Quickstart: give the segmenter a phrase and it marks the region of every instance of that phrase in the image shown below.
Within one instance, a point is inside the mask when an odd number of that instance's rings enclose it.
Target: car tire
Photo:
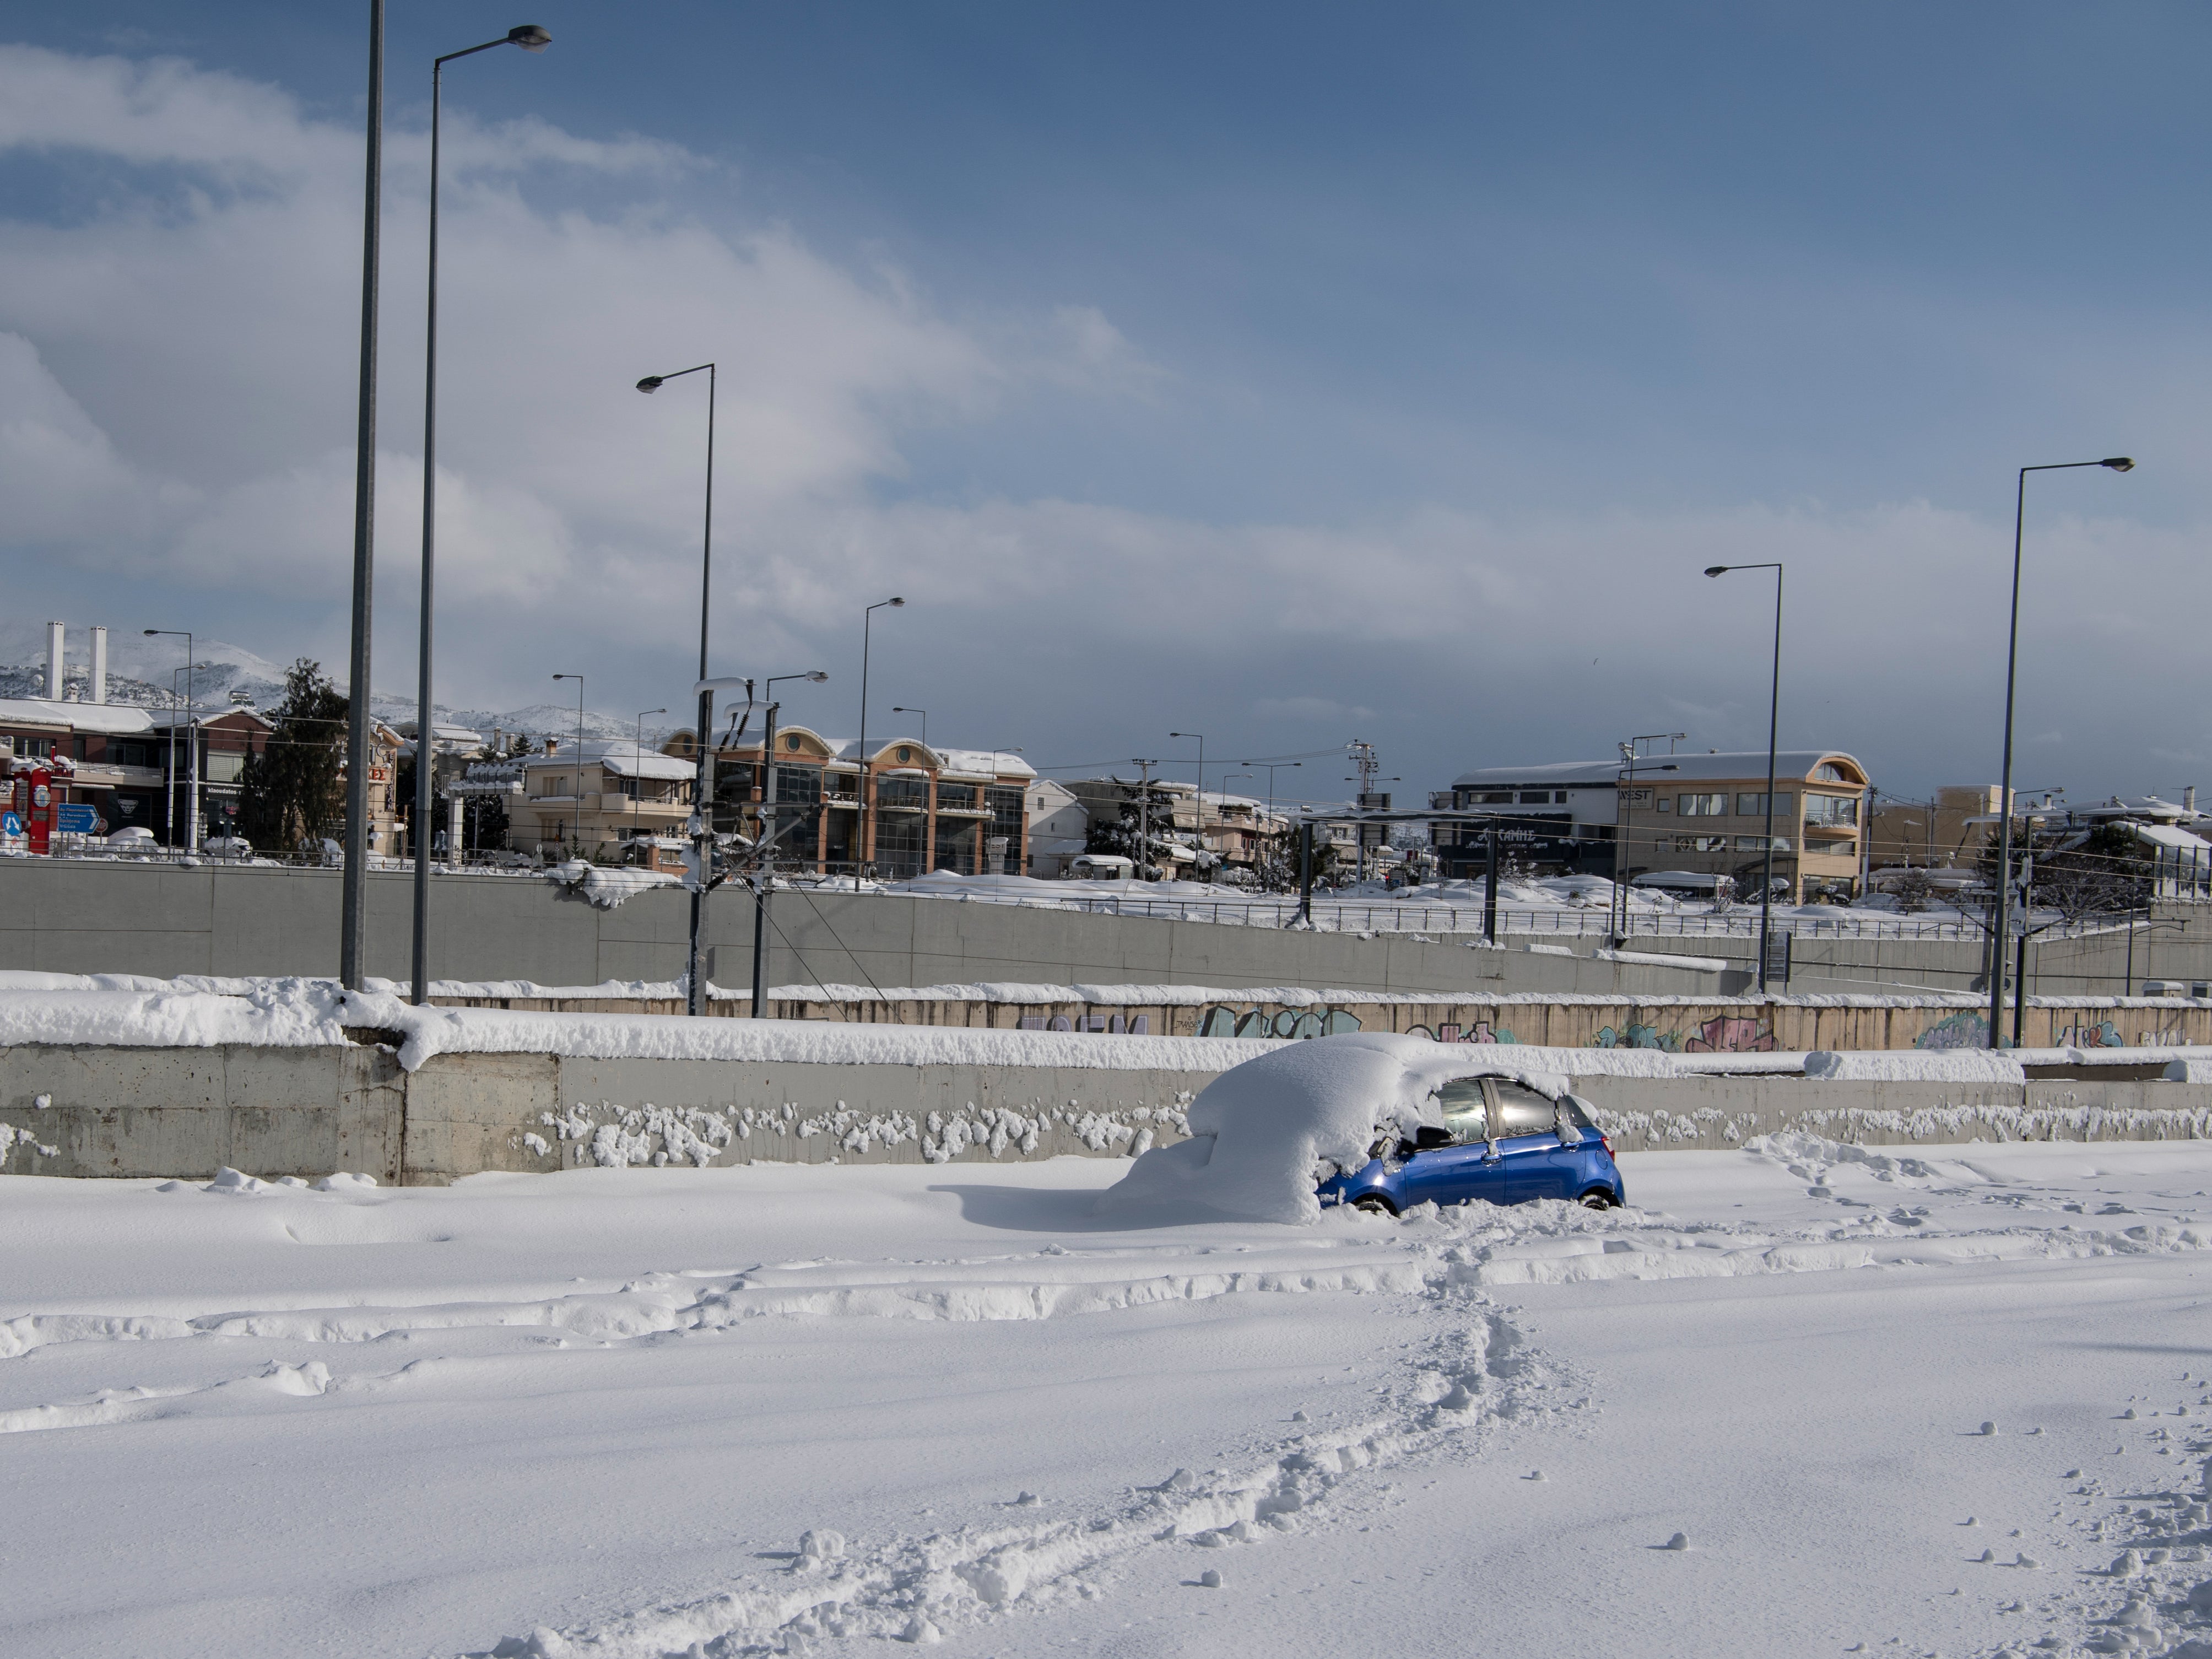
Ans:
[[[1601,1211],[1617,1207],[1616,1200],[1610,1192],[1601,1188],[1583,1194],[1577,1200],[1582,1206],[1597,1211]]]
[[[1353,1200],[1353,1207],[1366,1212],[1395,1218],[1398,1212],[1395,1206],[1387,1199],[1377,1194],[1368,1193]]]

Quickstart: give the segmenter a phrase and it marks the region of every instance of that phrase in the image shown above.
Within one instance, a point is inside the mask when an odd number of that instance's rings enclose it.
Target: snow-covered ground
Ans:
[[[852,1653],[898,1637],[979,1656],[1525,1652],[1674,1656],[2173,1650],[2212,1633],[2204,1498],[2212,1433],[2211,1143],[1981,1146],[1913,1160],[1804,1140],[1752,1151],[1626,1157],[1632,1211],[1605,1215],[1550,1206],[1387,1219],[1143,1227],[1093,1207],[1127,1162],[1071,1159],[1006,1169],[777,1167],[477,1177],[446,1190],[0,1181],[0,1551],[9,1592],[0,1655],[73,1656]]]

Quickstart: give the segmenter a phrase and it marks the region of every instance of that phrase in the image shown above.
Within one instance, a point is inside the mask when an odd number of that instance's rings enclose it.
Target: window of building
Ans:
[[[1554,793],[1553,804],[1565,805],[1568,803],[1568,793],[1565,790],[1560,790]]]
[[[1734,838],[1736,851],[1764,853],[1766,849],[1768,839],[1760,836],[1740,836]],[[1778,836],[1773,838],[1772,848],[1777,854],[1786,854],[1791,850],[1791,842],[1788,837]]]
[[[912,750],[907,746],[899,746],[896,751],[896,759],[902,763],[909,763],[912,759]]]
[[[821,815],[822,771],[818,767],[779,763],[775,769],[777,801],[775,855],[780,860],[811,863],[815,858]]]
[[[1473,796],[1475,804],[1491,805],[1514,804],[1514,792],[1509,790],[1484,792]]]
[[[1666,813],[1671,811],[1673,804],[1672,798],[1662,795],[1656,801],[1656,809],[1658,812]],[[1633,792],[1639,794],[1644,792]],[[1635,804],[1632,798],[1632,805]]]
[[[783,739],[784,747],[787,751],[796,752],[801,748],[801,739],[795,734],[786,734]]]
[[[928,799],[927,783],[926,779],[908,777],[884,777],[878,781],[876,793],[877,803],[879,807],[898,809],[927,809]]]
[[[984,790],[984,803],[992,814],[988,833],[991,837],[1005,836],[1006,842],[1006,872],[1016,872],[1016,861],[1021,857],[1024,820],[1024,791],[1017,787],[989,787]]]
[[[1550,805],[1550,791],[1522,791],[1518,797],[1518,804],[1528,805]]]
[[[233,783],[241,780],[246,757],[239,751],[215,750],[207,754],[205,777],[208,781],[215,783]]]
[[[1859,801],[1856,797],[1831,796],[1808,793],[1805,820],[1808,825],[1854,825],[1857,823]]]
[[[878,817],[875,823],[875,861],[878,873],[890,879],[909,878],[920,875],[927,818],[920,813],[898,813]]]
[[[1677,797],[1677,811],[1680,816],[1723,816],[1728,811],[1728,796],[1724,793],[1682,793]]]
[[[49,758],[54,754],[55,740],[50,737],[31,736],[16,736],[13,740],[13,752],[18,758]]]
[[[1728,836],[1675,836],[1674,841],[1675,851],[1705,853],[1726,851],[1728,845]]]
[[[963,874],[978,874],[979,839],[980,822],[974,818],[938,818],[936,823],[934,850],[935,869]]]
[[[940,782],[938,788],[938,805],[939,809],[975,810],[976,804],[976,789],[975,786]]]
[[[1814,779],[1820,781],[1833,782],[1845,782],[1849,781],[1840,769],[1832,763],[1824,763],[1812,774]]]
[[[1735,811],[1737,816],[1764,817],[1766,812],[1766,798],[1763,793],[1740,793],[1735,797]],[[1774,815],[1777,819],[1789,818],[1794,810],[1796,800],[1793,793],[1778,793],[1774,797]]]
[[[122,742],[112,741],[107,744],[106,756],[108,763],[118,766],[146,768],[160,764],[153,745],[140,742]]]

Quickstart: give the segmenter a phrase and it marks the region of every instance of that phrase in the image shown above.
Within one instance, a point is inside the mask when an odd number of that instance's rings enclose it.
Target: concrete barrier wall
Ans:
[[[1306,1036],[1352,1030],[1420,1034],[1449,1042],[1533,1044],[1556,1048],[1646,1048],[1672,1053],[1805,1052],[1825,1050],[1984,1048],[1986,1045],[1986,1011],[1958,1000],[1861,999],[1870,1006],[1822,1006],[1808,1001],[1678,995],[1645,1000],[1594,994],[1547,1003],[1538,992],[1516,1001],[1443,997],[1382,1003],[1341,998],[1310,1003],[1237,998],[1194,1004],[1146,1001],[1138,987],[1114,1001],[1009,1001],[972,999],[883,998],[769,1001],[772,1018],[836,1023],[1185,1036]],[[2212,1000],[2138,998],[2029,1002],[2023,1026],[2027,1048],[2166,1048],[2212,1044]],[[441,996],[437,1005],[544,1012],[680,1014],[684,1005],[672,998]],[[710,1012],[731,1018],[750,1014],[750,997],[717,997]]]
[[[410,1074],[382,1048],[177,1049],[27,1046],[0,1050],[0,1174],[204,1179],[226,1164],[264,1177],[362,1171],[386,1184],[440,1184],[478,1171],[763,1161],[984,1163],[1062,1155],[1123,1156],[1186,1134],[1185,1108],[1214,1074],[1206,1072],[573,1059],[537,1054],[441,1054]],[[1825,1082],[1784,1075],[1656,1079],[1591,1077],[1575,1082],[1620,1151],[1735,1147],[1753,1135],[1793,1128],[1864,1146],[1929,1146],[2014,1139],[2135,1140],[2212,1138],[2212,1086],[2147,1081],[2032,1081],[2023,1085]]]
[[[784,892],[775,902],[768,982],[906,987],[981,981],[1327,986],[1377,991],[1544,990],[1651,994],[1729,990],[1717,972],[1480,947],[1402,934],[1324,933],[1060,911],[902,896]],[[75,973],[331,976],[337,971],[340,872],[330,869],[0,860],[0,968]],[[650,890],[604,910],[534,876],[439,875],[434,881],[428,957],[433,978],[467,981],[526,980],[549,986],[678,979],[686,964],[690,898],[678,889]],[[410,973],[412,876],[380,871],[368,878],[368,972],[398,981]],[[705,939],[716,955],[711,976],[725,985],[750,985],[753,908],[746,892],[726,886],[709,897]]]

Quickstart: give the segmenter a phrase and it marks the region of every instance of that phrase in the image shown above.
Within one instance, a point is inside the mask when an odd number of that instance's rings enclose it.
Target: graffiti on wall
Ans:
[[[2078,1024],[2059,1029],[2053,1033],[2053,1046],[2081,1048],[2129,1046],[2114,1022],[2109,1019],[2093,1024]]]
[[[1987,1048],[1989,1030],[1986,1018],[1978,1013],[1964,1011],[1952,1014],[1923,1031],[1914,1041],[1914,1048],[1924,1050],[1973,1049]]]
[[[1683,1036],[1678,1030],[1662,1032],[1654,1025],[1630,1022],[1619,1032],[1610,1025],[1601,1028],[1592,1041],[1590,1047],[1601,1048],[1639,1048],[1675,1053],[1682,1052]]]
[[[1464,1028],[1457,1023],[1441,1023],[1432,1030],[1425,1024],[1417,1024],[1409,1029],[1408,1035],[1424,1036],[1440,1042],[1480,1044],[1517,1044],[1520,1039],[1508,1028],[1496,1027],[1489,1021],[1478,1021]]]
[[[1203,1036],[1304,1038],[1361,1030],[1358,1017],[1345,1010],[1282,1010],[1271,1016],[1259,1008],[1241,1012],[1231,1007],[1216,1005],[1205,1009],[1197,1033]]]
[[[1770,1024],[1756,1017],[1719,1016],[1701,1024],[1698,1036],[1687,1040],[1682,1047],[1685,1053],[1761,1053],[1775,1051],[1778,1040]]]
[[[1147,1035],[1151,1030],[1149,1014],[1139,1013],[1125,1020],[1122,1015],[1042,1016],[1039,1015],[1024,1016],[1019,1018],[1018,1029],[1033,1030],[1103,1032],[1115,1034]]]

